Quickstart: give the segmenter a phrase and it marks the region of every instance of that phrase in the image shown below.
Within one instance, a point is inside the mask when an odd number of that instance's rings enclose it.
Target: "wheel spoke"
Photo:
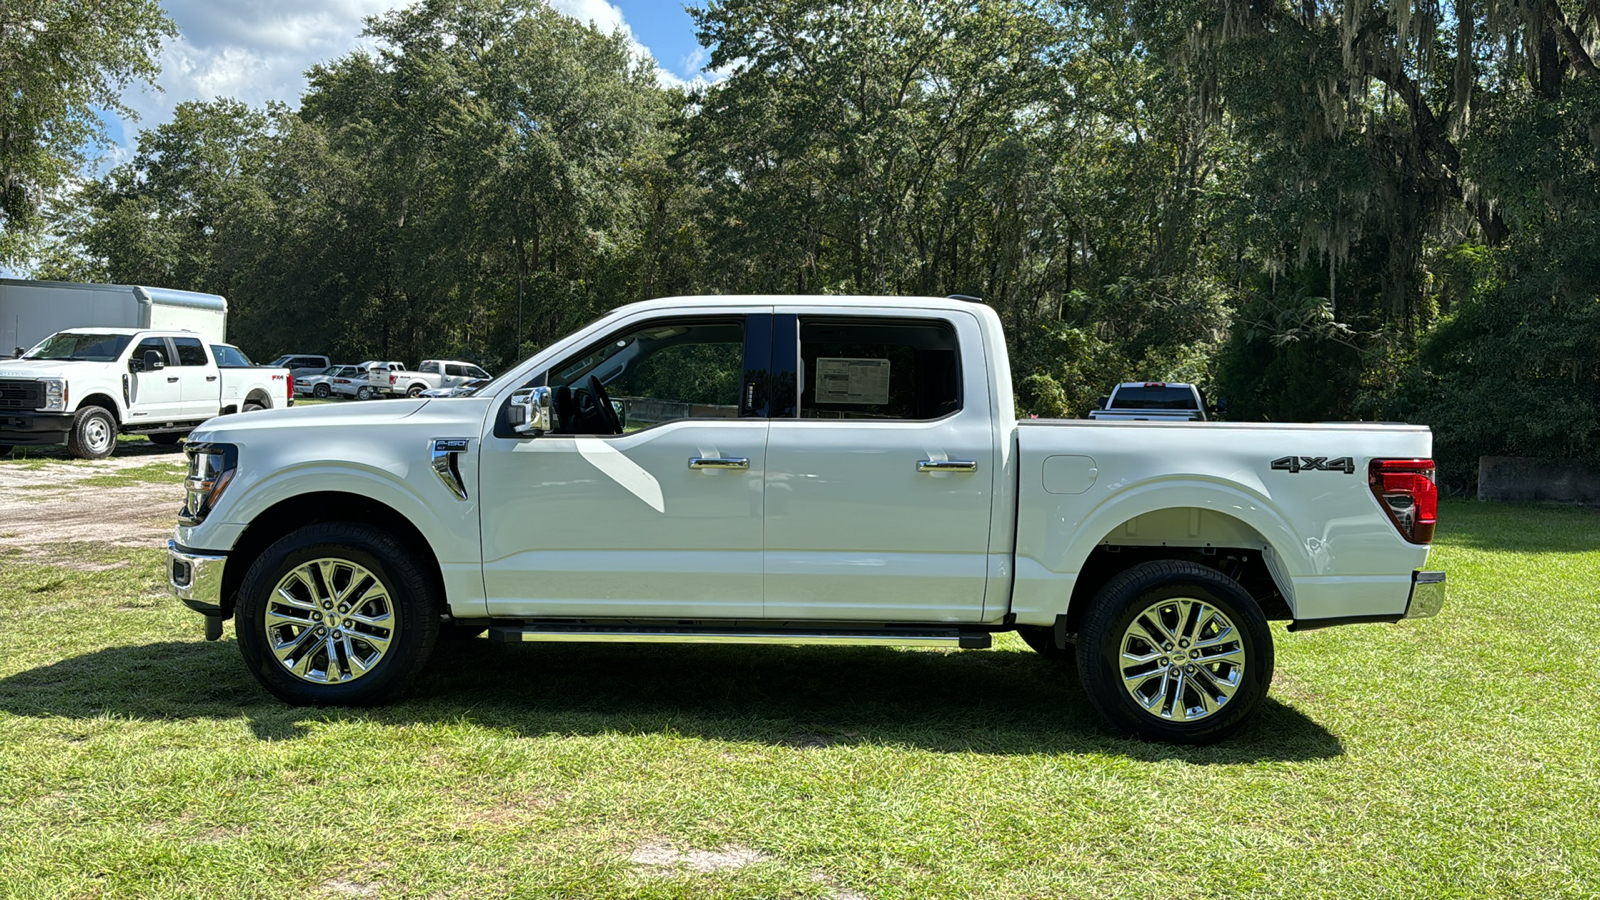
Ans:
[[[375,574],[360,564],[345,559],[329,557],[305,562],[284,575],[273,590],[262,625],[271,651],[285,670],[301,681],[323,684],[347,682],[365,676],[378,667],[392,646],[399,623],[387,588]],[[347,610],[342,616],[325,608],[330,603],[346,604]],[[326,620],[311,618],[317,612],[325,612]]]
[[[1208,601],[1188,596],[1152,601],[1129,620],[1122,634],[1117,662],[1126,692],[1147,714],[1173,722],[1192,723],[1215,715],[1228,703],[1243,684],[1243,673],[1248,662],[1242,636],[1223,609]]]

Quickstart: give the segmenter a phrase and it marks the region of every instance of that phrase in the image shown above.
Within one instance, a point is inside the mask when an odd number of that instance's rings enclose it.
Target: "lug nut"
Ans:
[[[315,629],[315,633],[319,636],[323,635],[327,632],[325,628],[320,626]]]
[[[336,629],[331,636],[335,639],[341,639],[343,635],[340,631]]]
[[[1168,652],[1173,651],[1173,644],[1170,642],[1168,642],[1163,645],[1163,649]]]
[[[348,618],[342,621],[342,627],[347,628],[351,627],[351,622]]]
[[[322,616],[320,612],[313,612],[312,617],[313,621],[320,622],[322,621]]]
[[[324,600],[323,605],[324,609],[333,609],[333,604],[331,600]]]
[[[349,612],[349,605],[342,603],[338,607],[338,611],[342,614]]]
[[[1189,641],[1186,639],[1180,641],[1180,647],[1187,648],[1189,647]]]

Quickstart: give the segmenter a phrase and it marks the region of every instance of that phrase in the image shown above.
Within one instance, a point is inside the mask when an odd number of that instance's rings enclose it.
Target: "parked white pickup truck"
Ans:
[[[270,692],[291,703],[367,704],[395,697],[422,667],[437,641],[487,632],[495,640],[815,643],[987,648],[994,633],[1017,630],[1041,654],[1075,660],[1090,699],[1116,729],[1150,738],[1201,744],[1232,734],[1264,700],[1275,662],[1269,619],[1291,619],[1290,630],[1435,615],[1444,603],[1444,573],[1423,571],[1438,511],[1429,430],[1410,426],[1016,421],[1002,324],[991,308],[962,300],[757,296],[660,299],[621,308],[505,373],[473,397],[352,405],[214,420],[191,436],[187,502],[168,551],[174,594],[206,617],[209,638],[231,617],[246,666]]]
[[[15,360],[0,362],[0,446],[66,444],[73,456],[84,459],[102,458],[114,452],[118,433],[147,435],[156,444],[173,444],[202,422],[219,414],[292,406],[292,380],[288,370],[253,366],[234,348],[218,344],[231,355],[220,368],[212,347],[194,332],[109,328],[80,328],[56,332]]]
[[[1201,391],[1194,384],[1173,382],[1126,382],[1117,385],[1109,397],[1100,399],[1098,408],[1089,412],[1089,418],[1096,420],[1150,421],[1207,421],[1207,409]]]
[[[486,371],[472,363],[446,360],[424,360],[417,370],[391,370],[388,394],[417,397],[427,390],[453,388],[472,380],[491,378]]]

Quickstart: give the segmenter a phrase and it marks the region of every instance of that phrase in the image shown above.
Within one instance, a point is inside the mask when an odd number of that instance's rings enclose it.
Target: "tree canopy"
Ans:
[[[425,0],[367,22],[374,48],[315,66],[298,107],[248,108],[230,100],[181,105],[173,120],[143,134],[133,159],[83,189],[61,216],[62,240],[40,256],[44,273],[218,291],[234,302],[234,337],[258,356],[313,349],[351,358],[453,356],[502,367],[607,308],[640,298],[700,292],[837,292],[978,295],[1006,322],[1021,414],[1080,415],[1113,383],[1129,379],[1198,381],[1243,419],[1409,419],[1434,426],[1447,480],[1465,484],[1480,453],[1557,453],[1600,461],[1600,96],[1600,1],[1266,0],[870,0],[707,0],[690,11],[723,79],[693,90],[664,87],[623,36],[572,21],[541,0]]]

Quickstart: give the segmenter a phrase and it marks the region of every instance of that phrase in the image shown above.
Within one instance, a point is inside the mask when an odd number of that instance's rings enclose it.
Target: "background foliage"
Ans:
[[[40,276],[145,283],[224,293],[234,306],[234,338],[258,357],[296,349],[356,358],[464,357],[502,367],[607,308],[637,299],[702,291],[975,294],[997,309],[1008,329],[1022,415],[1079,416],[1116,380],[1197,380],[1244,420],[1402,419],[1432,424],[1448,481],[1469,483],[1480,454],[1572,455],[1600,465],[1600,71],[1591,57],[1600,29],[1598,0],[1300,0],[880,0],[844,5],[818,0],[706,0],[690,12],[725,79],[694,90],[664,88],[624,40],[556,14],[541,0],[425,0],[368,22],[374,48],[314,67],[299,107],[248,108],[228,99],[182,105],[173,121],[143,134],[135,157],[56,206],[45,230],[34,202],[3,206],[0,252],[27,246]],[[50,36],[79,27],[113,50],[56,79],[68,101],[101,98],[116,80],[148,75],[160,10],[130,3],[124,19],[48,24]],[[60,172],[6,147],[0,177],[46,184]],[[71,147],[34,137],[42,159],[73,161]],[[16,94],[0,126],[3,135],[25,134]],[[0,53],[18,53],[14,22],[0,22]]]

